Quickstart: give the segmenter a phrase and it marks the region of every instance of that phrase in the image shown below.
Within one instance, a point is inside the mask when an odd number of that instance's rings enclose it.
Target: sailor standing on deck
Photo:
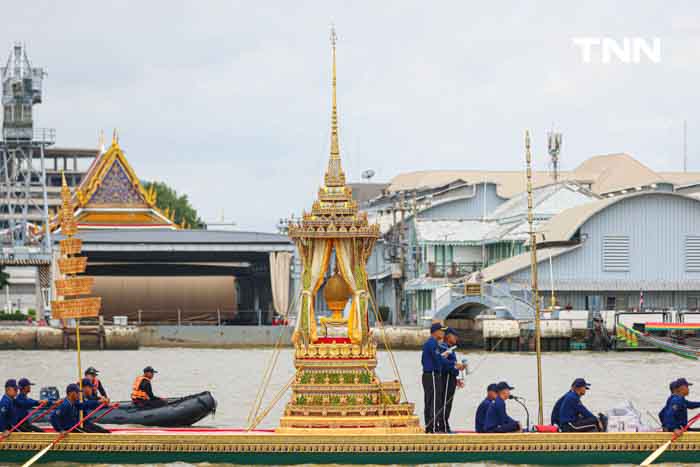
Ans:
[[[449,363],[445,355],[440,350],[440,342],[443,338],[445,328],[439,323],[432,323],[430,330],[430,338],[423,344],[421,361],[423,370],[422,379],[422,384],[424,391],[424,411],[425,429],[426,433],[439,433],[445,430],[441,423],[442,419],[440,412],[444,395],[444,385],[442,381],[442,370],[443,366],[447,366]]]
[[[14,399],[16,398],[18,391],[18,386],[15,379],[8,379],[5,384],[5,393],[0,400],[0,431],[2,431],[3,436],[7,436],[7,431],[12,428],[15,415],[15,408]]]
[[[485,422],[484,424],[485,432],[490,433],[502,433],[519,432],[521,429],[519,422],[518,422],[507,415],[505,401],[510,399],[510,390],[515,389],[506,382],[499,382],[496,387],[498,395],[493,402],[487,409]]]
[[[463,387],[463,382],[457,378],[461,369],[463,369],[463,365],[458,363],[456,354],[454,349],[457,345],[457,335],[455,330],[448,327],[445,331],[443,342],[440,343],[440,352],[446,355],[447,365],[443,366],[441,376],[444,386],[444,390],[442,408],[442,417],[441,426],[447,434],[452,432],[449,422],[455,392],[457,387]]]
[[[693,402],[686,399],[689,393],[689,387],[693,383],[689,383],[684,377],[674,381],[669,385],[672,392],[671,396],[668,398],[665,406],[659,414],[664,431],[672,431],[677,434],[688,424],[688,409],[695,409],[700,408],[700,402]],[[691,427],[690,431],[694,431]]]
[[[40,404],[42,402],[28,397],[31,390],[32,383],[26,378],[22,378],[18,381],[19,393],[14,401],[15,405],[15,419],[12,423],[16,424],[27,416],[30,410]],[[37,426],[32,424],[27,419],[17,430],[21,432],[43,432],[43,430]]]

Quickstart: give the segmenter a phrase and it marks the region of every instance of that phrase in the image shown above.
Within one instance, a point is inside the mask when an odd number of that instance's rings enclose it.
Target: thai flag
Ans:
[[[643,311],[644,300],[644,296],[643,291],[640,290],[639,308],[639,311]]]

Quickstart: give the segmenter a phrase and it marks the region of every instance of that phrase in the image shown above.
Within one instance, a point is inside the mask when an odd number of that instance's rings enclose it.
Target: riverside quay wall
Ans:
[[[263,326],[167,325],[147,326],[104,326],[100,328],[81,327],[81,347],[85,349],[116,350],[133,350],[142,347],[219,348],[272,347],[276,345],[290,347],[293,328],[285,326]],[[75,328],[64,329],[46,326],[12,325],[0,326],[0,350],[60,350],[75,349]],[[380,348],[385,348],[385,339],[391,349],[419,349],[428,336],[428,330],[419,328],[405,327],[387,327],[382,330],[374,329],[373,334]]]

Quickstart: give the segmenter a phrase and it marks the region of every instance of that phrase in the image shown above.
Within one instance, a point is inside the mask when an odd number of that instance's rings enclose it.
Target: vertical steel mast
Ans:
[[[44,148],[54,143],[55,137],[54,129],[34,129],[34,105],[42,103],[42,82],[46,72],[41,68],[32,67],[23,44],[16,43],[5,66],[0,68],[0,79],[2,83],[2,100],[3,114],[2,137],[0,141],[0,190],[2,202],[0,210],[0,231],[7,232],[0,241],[13,248],[28,246],[32,240],[31,235],[39,237],[42,232],[37,229],[40,225],[48,234],[48,207],[44,161]],[[45,254],[50,251],[50,237],[45,233],[41,251]]]
[[[535,344],[537,367],[538,401],[538,424],[543,425],[543,401],[542,378],[541,347],[540,310],[540,303],[538,289],[537,247],[536,234],[534,228],[531,159],[530,138],[529,131],[525,132],[526,162],[527,192],[528,198],[528,217],[530,241],[532,290],[535,313]]]

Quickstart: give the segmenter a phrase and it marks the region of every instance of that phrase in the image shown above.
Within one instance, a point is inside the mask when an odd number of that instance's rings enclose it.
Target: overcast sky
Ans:
[[[334,21],[338,32],[338,89],[342,156],[349,180],[359,180],[362,169],[375,169],[375,181],[384,181],[403,171],[431,169],[519,169],[523,167],[522,134],[527,127],[533,132],[536,168],[546,169],[546,133],[553,124],[564,133],[562,165],[569,170],[591,155],[626,151],[657,171],[682,169],[682,121],[688,119],[689,168],[700,171],[700,98],[700,5],[697,1],[617,2],[419,2],[397,1],[337,2],[131,1],[107,2],[54,0],[4,3],[0,33],[0,57],[4,63],[14,40],[26,42],[33,65],[48,68],[44,102],[38,109],[38,126],[57,128],[57,146],[95,147],[99,129],[119,128],[121,144],[140,178],[163,180],[186,194],[207,221],[219,217],[222,211],[244,229],[273,230],[278,218],[309,208],[321,181],[329,146],[330,61],[328,25]],[[583,63],[580,49],[571,42],[574,37],[661,39],[661,63],[653,63],[643,56],[640,64],[600,63],[600,49],[593,50],[592,63]]]

